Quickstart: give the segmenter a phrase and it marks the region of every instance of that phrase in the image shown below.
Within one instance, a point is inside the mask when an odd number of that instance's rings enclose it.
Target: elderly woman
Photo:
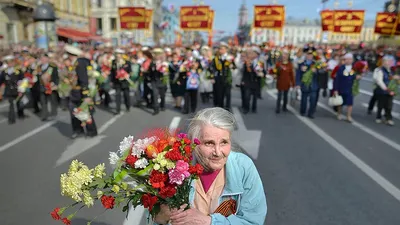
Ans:
[[[182,206],[181,209],[174,209],[170,210],[167,206],[161,207],[161,212],[156,216],[155,220],[156,224],[166,224],[169,222],[174,225],[194,225],[239,224],[250,224],[259,225],[264,223],[267,212],[267,205],[262,182],[255,166],[251,159],[244,154],[236,152],[232,149],[232,133],[235,128],[236,123],[233,114],[221,108],[208,108],[198,112],[188,127],[188,134],[191,139],[198,138],[201,143],[195,151],[195,160],[205,168],[205,172],[201,175],[199,180],[193,182],[190,197],[190,209],[184,210],[186,206]]]

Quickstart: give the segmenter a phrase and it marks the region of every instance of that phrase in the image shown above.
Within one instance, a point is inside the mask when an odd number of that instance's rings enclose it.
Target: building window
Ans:
[[[96,6],[99,8],[103,7],[102,6],[102,0],[96,0]]]
[[[7,30],[8,42],[11,43],[17,43],[17,39],[16,34],[15,24],[11,23],[7,23]]]
[[[110,6],[111,8],[115,8],[116,6],[116,0],[111,0],[110,2]],[[124,2],[123,1],[123,5],[126,6],[126,3]]]
[[[112,31],[116,31],[117,29],[117,19],[115,18],[110,18],[110,28]]]
[[[65,11],[72,12],[72,0],[67,0],[67,10]]]
[[[98,31],[102,32],[102,24],[103,26],[102,22],[102,18],[97,18],[96,21],[96,27]]]

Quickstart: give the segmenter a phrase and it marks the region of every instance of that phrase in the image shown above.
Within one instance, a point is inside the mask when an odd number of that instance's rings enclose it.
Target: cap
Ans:
[[[345,59],[353,59],[353,54],[351,53],[347,53],[342,57]]]
[[[155,48],[154,50],[153,48],[153,53],[156,54],[160,54],[164,52],[163,49],[159,48]]]
[[[201,50],[208,50],[211,49],[207,46],[202,46]]]
[[[64,49],[65,49],[66,52],[72,55],[78,56],[84,53],[83,52],[81,49],[80,49],[74,46],[70,45],[65,45]]]
[[[166,52],[171,52],[172,51],[170,47],[169,49],[168,47],[163,50]]]
[[[149,47],[145,46],[141,48],[141,51],[148,51],[149,49]]]
[[[117,50],[116,48],[114,52],[117,54],[125,54],[125,51],[123,49],[117,48]]]
[[[16,58],[12,55],[6,55],[8,56],[3,57],[3,61],[8,61],[13,60]]]
[[[229,45],[225,42],[221,42],[219,46],[220,47],[224,47],[229,48]]]

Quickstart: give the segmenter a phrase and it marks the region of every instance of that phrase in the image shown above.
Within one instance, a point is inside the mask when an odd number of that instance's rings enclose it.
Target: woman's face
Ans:
[[[200,140],[201,144],[199,145],[197,150],[199,161],[207,171],[215,171],[221,169],[225,166],[228,156],[231,150],[231,146],[230,133],[228,130],[218,128],[211,125],[203,125],[200,134]]]

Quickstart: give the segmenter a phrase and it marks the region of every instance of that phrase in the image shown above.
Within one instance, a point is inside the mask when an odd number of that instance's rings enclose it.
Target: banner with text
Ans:
[[[400,27],[398,22],[397,24],[397,29],[394,29],[394,26],[396,26],[396,22],[397,16],[395,13],[379,12],[381,13],[377,13],[375,25],[375,31],[373,31],[377,34],[386,35],[399,35],[400,33]]]
[[[208,6],[181,6],[180,11],[180,26],[182,30],[187,31],[208,31],[209,29],[209,21],[211,13],[210,7]]]
[[[213,28],[214,18],[215,12],[214,10],[210,10],[210,14],[208,24],[208,29],[211,31]]]
[[[254,16],[253,27],[255,28],[259,28],[280,30],[284,26],[285,20],[285,7],[282,5],[255,5],[254,8]]]
[[[322,31],[333,31],[334,15],[334,11],[330,10],[323,10],[320,12],[321,20],[321,25]]]
[[[146,19],[147,21],[146,14],[146,9],[143,7],[120,7],[119,10],[120,24],[120,28],[123,30],[145,29],[149,29],[146,26]]]
[[[333,32],[337,33],[356,34],[360,33],[362,29],[364,22],[364,20],[365,10],[335,10],[334,12],[333,27]]]
[[[153,12],[153,10],[151,9],[146,9],[145,13],[146,15],[145,25],[145,29],[149,29],[151,26],[150,26],[152,22]]]

